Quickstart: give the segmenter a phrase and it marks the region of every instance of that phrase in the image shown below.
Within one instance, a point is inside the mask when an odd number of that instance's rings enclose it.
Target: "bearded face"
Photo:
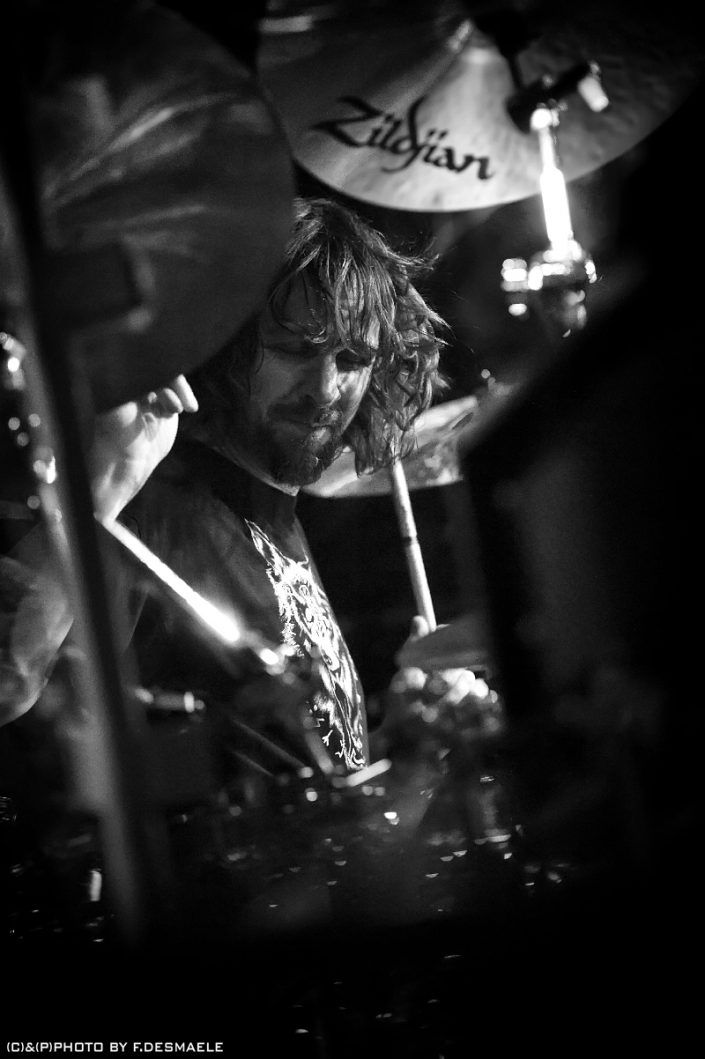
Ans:
[[[299,277],[292,284],[281,312],[275,316],[268,307],[260,323],[261,356],[251,370],[248,392],[243,391],[229,423],[229,431],[234,448],[255,471],[260,470],[277,483],[297,487],[313,483],[330,464],[343,446],[343,435],[357,412],[369,385],[374,359],[374,344],[361,353],[347,348],[338,342],[314,342],[311,337],[320,331],[321,303],[304,279]]]

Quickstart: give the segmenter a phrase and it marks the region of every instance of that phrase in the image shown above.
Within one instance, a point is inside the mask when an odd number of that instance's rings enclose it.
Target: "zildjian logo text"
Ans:
[[[417,114],[426,97],[419,98],[411,104],[406,114],[399,118],[392,112],[384,112],[355,96],[343,96],[338,99],[356,108],[357,113],[351,116],[318,122],[311,127],[326,133],[345,145],[356,148],[369,147],[384,151],[399,158],[402,164],[381,167],[383,172],[398,172],[406,169],[416,160],[455,173],[462,173],[476,162],[478,180],[488,180],[494,175],[490,170],[490,158],[473,154],[462,154],[442,142],[448,133],[446,129],[431,128],[419,134]],[[354,132],[348,131],[354,126],[360,126]],[[368,122],[376,122],[370,130]]]

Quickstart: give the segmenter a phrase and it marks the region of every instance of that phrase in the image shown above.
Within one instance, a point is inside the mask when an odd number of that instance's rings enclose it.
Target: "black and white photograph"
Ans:
[[[8,0],[0,6],[0,839],[2,914],[0,1021],[5,1055],[209,1055],[237,1059],[455,1059],[513,1051],[688,1054],[701,1032],[701,715],[698,472],[695,363],[705,348],[703,182],[705,27],[697,6],[678,0]]]

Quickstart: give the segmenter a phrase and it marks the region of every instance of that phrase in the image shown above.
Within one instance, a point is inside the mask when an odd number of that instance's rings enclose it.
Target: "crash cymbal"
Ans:
[[[480,30],[470,15],[474,4],[443,0],[405,16],[399,10],[341,15],[313,22],[300,32],[277,30],[277,19],[268,20],[257,60],[261,78],[282,117],[296,161],[315,178],[353,198],[398,210],[461,211],[494,206],[539,194],[540,156],[536,135],[521,130],[506,108],[517,87],[503,41]],[[636,4],[587,1],[579,5],[520,4],[532,14],[529,38],[515,56],[519,82],[525,87],[547,76],[552,82],[579,63],[597,62],[610,106],[596,114],[575,91],[566,99],[556,136],[564,175],[569,181],[597,169],[636,145],[672,113],[696,85],[703,73],[703,41],[693,16]]]
[[[469,426],[477,411],[478,399],[472,395],[435,406],[419,416],[415,425],[416,442],[413,451],[401,461],[409,489],[446,485],[461,480],[462,476],[457,455],[458,439]],[[345,449],[316,482],[306,486],[304,491],[316,496],[341,498],[355,496],[387,495],[392,493],[392,480],[386,469],[357,477],[353,452]]]
[[[38,20],[28,92],[43,216],[54,264],[54,300],[73,328],[76,371],[86,374],[97,411],[139,396],[196,367],[220,349],[262,302],[281,255],[291,220],[294,190],[292,161],[281,124],[254,75],[219,44],[177,14],[150,3],[82,5],[80,21],[48,8],[49,29]],[[127,294],[135,287],[134,306],[126,308]]]
[[[481,426],[502,409],[512,389],[509,385],[493,382],[492,388],[481,398],[471,395],[436,405],[419,415],[414,426],[415,443],[411,453],[400,460],[409,490],[449,485],[461,481],[463,477],[461,462],[462,449],[474,436]],[[342,498],[387,495],[393,493],[392,478],[386,468],[358,477],[355,468],[354,454],[345,449],[316,482],[304,487],[304,491],[312,495],[328,498]]]
[[[446,625],[441,626],[427,635],[416,640],[408,641],[396,654],[395,661],[402,668],[413,667],[425,670],[453,669],[457,668],[484,669],[489,668],[489,648],[485,622],[479,614],[469,613]]]

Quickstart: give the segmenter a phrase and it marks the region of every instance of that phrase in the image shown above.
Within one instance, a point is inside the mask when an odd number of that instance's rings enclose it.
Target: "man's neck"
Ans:
[[[198,424],[190,432],[192,437],[228,460],[265,484],[289,496],[297,496],[300,490],[300,486],[279,482],[266,472],[259,464],[240,449],[234,442],[229,439],[223,443],[213,438],[212,432],[204,429]]]
[[[222,447],[207,440],[206,444],[233,463],[267,485],[287,495],[297,496],[301,487],[277,481],[264,470],[254,461],[231,445]]]

